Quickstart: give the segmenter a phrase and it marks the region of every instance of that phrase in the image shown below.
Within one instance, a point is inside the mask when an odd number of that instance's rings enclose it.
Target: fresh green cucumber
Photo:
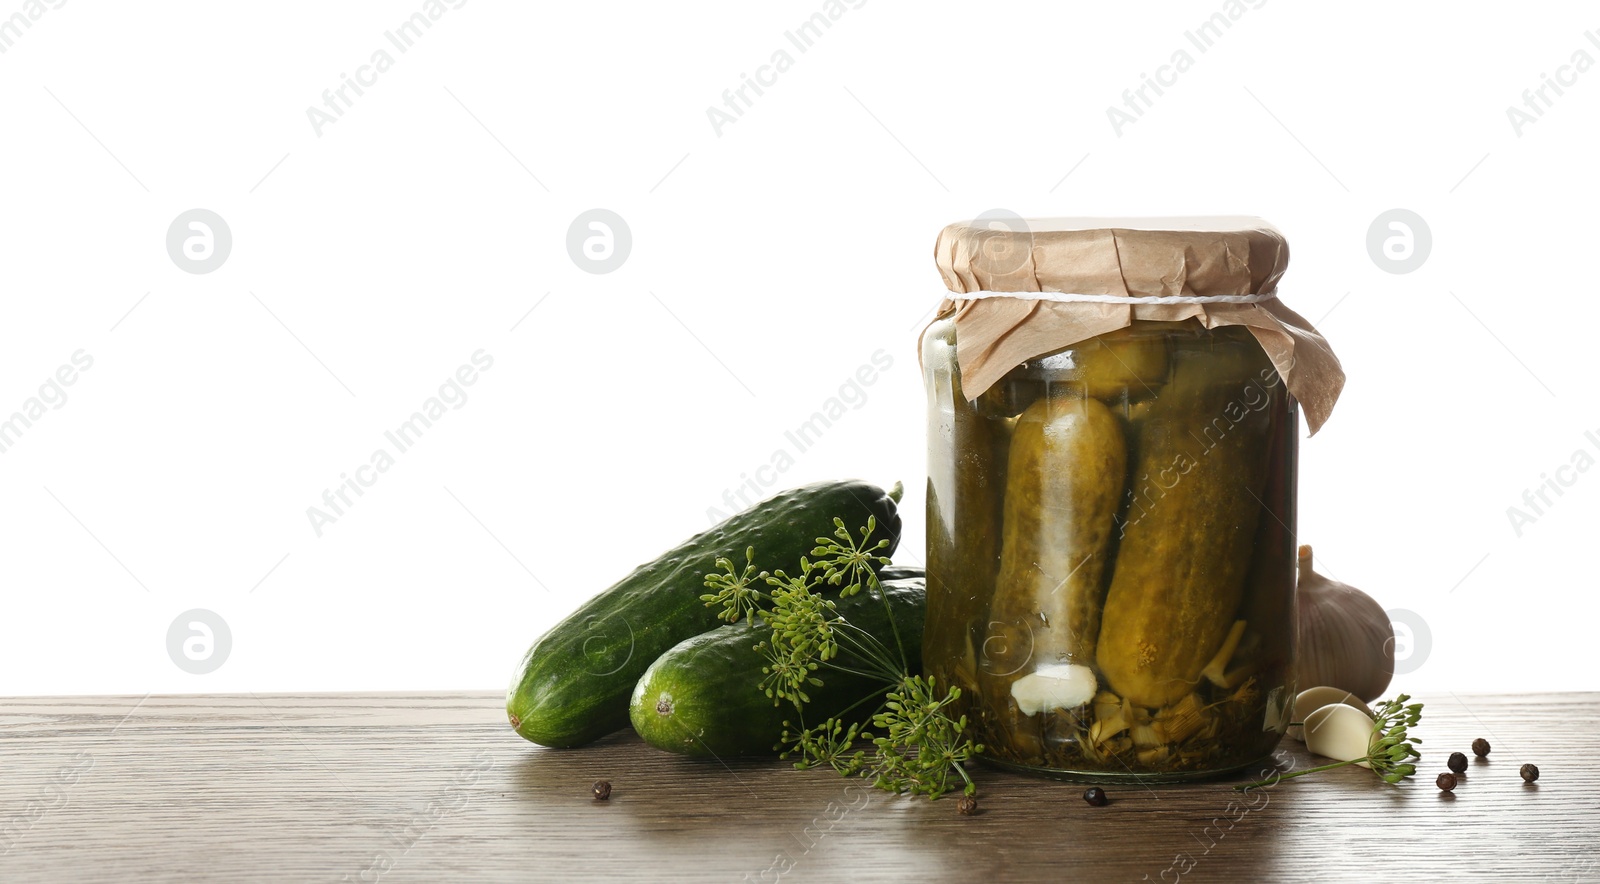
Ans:
[[[685,640],[658,658],[639,680],[630,708],[633,727],[652,746],[690,756],[774,755],[786,720],[798,725],[800,718],[787,700],[777,705],[760,689],[764,653],[753,649],[771,630],[759,621],[753,626],[743,621]],[[873,635],[897,658],[895,628],[914,675],[920,672],[925,590],[922,577],[882,583],[889,611],[878,593],[866,591],[836,601],[837,612],[849,622]],[[890,685],[881,680],[823,669],[817,672],[824,686],[807,688],[806,724],[811,727],[835,715],[861,722],[876,711]],[[865,665],[844,650],[833,662],[854,669]]]
[[[701,602],[705,575],[716,571],[715,559],[726,556],[743,566],[745,549],[754,547],[758,570],[794,570],[801,556],[809,556],[818,538],[834,533],[833,518],[841,518],[854,535],[873,516],[877,523],[874,538],[890,541],[881,554],[893,553],[902,525],[896,509],[900,488],[891,493],[861,481],[828,481],[785,491],[702,532],[589,600],[533,644],[523,658],[507,696],[507,714],[514,729],[529,741],[552,747],[577,747],[628,725],[630,697],[640,676],[660,654],[687,638],[718,627],[718,611]]]

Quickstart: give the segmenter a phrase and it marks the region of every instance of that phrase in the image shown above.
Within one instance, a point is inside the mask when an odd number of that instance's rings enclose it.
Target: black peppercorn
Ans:
[[[612,784],[607,780],[599,780],[594,783],[592,789],[593,795],[596,800],[608,800],[612,791]]]
[[[1451,771],[1457,774],[1463,774],[1467,769],[1468,765],[1468,761],[1464,753],[1458,752],[1453,752],[1449,757],[1447,764]]]
[[[1538,780],[1540,775],[1539,769],[1535,764],[1523,764],[1520,769],[1520,775],[1525,782],[1532,783]]]
[[[975,814],[977,810],[977,800],[971,796],[963,796],[958,802],[957,809],[960,814],[969,816]]]
[[[1108,799],[1103,789],[1099,787],[1090,787],[1083,794],[1083,798],[1089,805],[1098,807],[1104,806],[1108,803]]]
[[[1489,742],[1482,738],[1478,738],[1473,741],[1471,748],[1475,755],[1480,758],[1487,757],[1491,750]]]
[[[1436,780],[1436,784],[1439,789],[1445,792],[1450,792],[1454,790],[1457,784],[1457,777],[1452,773],[1448,772],[1444,772],[1439,774]]]

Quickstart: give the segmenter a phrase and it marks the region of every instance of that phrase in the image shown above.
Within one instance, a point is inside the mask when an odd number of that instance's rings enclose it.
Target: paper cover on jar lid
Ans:
[[[1275,298],[1236,303],[1118,303],[1117,299],[1173,298],[1180,299],[1273,294],[1288,264],[1288,246],[1280,231],[1258,217],[1209,218],[1057,218],[1012,222],[1007,230],[972,223],[951,224],[941,231],[935,246],[935,261],[950,293],[940,306],[935,319],[955,315],[957,354],[965,395],[974,400],[1016,365],[1142,320],[1175,321],[1196,318],[1207,327],[1247,326],[1305,412],[1309,430],[1314,434],[1329,416],[1343,386],[1345,374],[1327,342],[1310,323]],[[1102,297],[1103,302],[1028,299],[1027,293],[1064,293]],[[1021,297],[960,297],[964,293],[1015,292]]]

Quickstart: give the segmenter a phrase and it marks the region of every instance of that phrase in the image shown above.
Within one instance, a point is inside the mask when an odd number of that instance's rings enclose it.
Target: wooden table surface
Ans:
[[[1449,879],[1580,881],[1600,878],[1600,741],[1595,732],[1600,694],[1425,696],[1423,775],[1397,788],[1356,767],[1321,773],[1241,796],[1225,784],[1112,788],[1108,807],[1088,807],[1079,787],[978,768],[981,813],[960,817],[954,801],[893,797],[825,771],[798,772],[775,760],[694,761],[663,754],[622,733],[582,750],[548,750],[524,742],[506,725],[501,694],[475,693],[14,699],[0,702],[0,881],[617,881],[1134,881],[1339,880],[1427,882]],[[1481,735],[1495,746],[1489,760],[1475,762],[1453,797],[1432,783],[1448,755]],[[1525,786],[1517,772],[1523,762],[1538,763],[1544,775],[1536,786]],[[1285,742],[1284,765],[1312,762],[1299,743]],[[590,784],[604,777],[615,785],[610,801],[594,801]]]

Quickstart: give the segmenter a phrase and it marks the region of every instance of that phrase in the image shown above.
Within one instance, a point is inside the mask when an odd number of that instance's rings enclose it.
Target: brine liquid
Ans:
[[[954,330],[947,320],[930,327],[922,349],[929,394],[928,591],[924,668],[942,684],[957,686],[986,760],[1048,775],[1182,779],[1236,769],[1268,755],[1285,730],[1294,636],[1296,407],[1251,335],[1242,328],[1206,330],[1193,323],[1139,323],[1096,348],[1093,342],[1019,366],[972,404],[963,396],[953,358]],[[1108,429],[1103,404],[1126,451],[1108,453],[1104,434],[1077,447],[1063,435],[1081,431],[1088,410]],[[1110,490],[1117,496],[1111,511],[1089,505]],[[1094,468],[1105,463],[1126,464],[1118,476]],[[1085,451],[1119,455],[1084,463]]]

